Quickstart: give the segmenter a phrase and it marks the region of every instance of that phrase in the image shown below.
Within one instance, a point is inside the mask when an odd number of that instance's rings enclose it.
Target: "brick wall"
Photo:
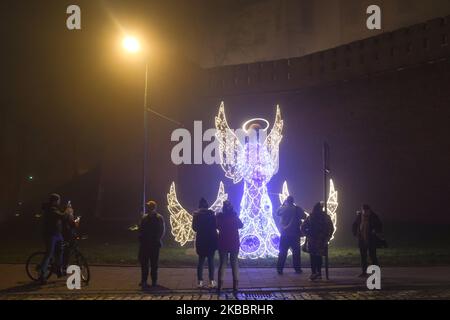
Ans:
[[[450,16],[447,16],[416,25],[363,40],[354,42],[324,51],[297,58],[212,68],[205,71],[204,86],[206,95],[227,95],[274,91],[291,91],[310,86],[339,81],[405,68],[419,64],[444,58],[450,56]]]

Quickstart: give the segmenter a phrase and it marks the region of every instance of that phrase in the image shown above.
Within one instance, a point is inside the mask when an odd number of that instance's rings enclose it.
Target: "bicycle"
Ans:
[[[88,237],[76,237],[74,241],[71,243],[64,241],[62,245],[62,252],[67,251],[64,249],[68,248],[69,256],[67,260],[67,266],[72,265],[76,265],[80,267],[81,275],[81,280],[86,284],[88,284],[90,279],[90,272],[88,264],[86,259],[78,249],[78,241],[86,239]],[[38,281],[40,279],[41,271],[41,265],[45,256],[46,252],[39,251],[33,253],[28,257],[25,268],[26,268],[26,272],[29,278],[34,281]],[[54,258],[52,258],[49,264],[47,274],[47,279],[49,279],[53,273],[56,273],[57,267],[54,262]]]

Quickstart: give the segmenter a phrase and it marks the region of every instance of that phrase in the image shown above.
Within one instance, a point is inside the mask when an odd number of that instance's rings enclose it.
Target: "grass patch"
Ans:
[[[431,266],[450,265],[450,253],[448,249],[444,248],[439,249],[435,248],[392,248],[379,250],[379,255],[380,263],[384,266]],[[80,245],[80,250],[88,259],[91,264],[108,264],[131,265],[137,264],[138,247],[136,242],[118,242],[114,243],[85,240]],[[160,265],[163,267],[193,267],[196,265],[197,257],[194,247],[182,247],[170,245],[162,248],[160,256]],[[27,243],[17,243],[13,245],[9,244],[3,242],[0,247],[2,253],[0,257],[0,263],[23,263],[27,260],[28,255],[35,251],[40,251],[44,248],[38,243],[33,244]],[[360,260],[358,248],[354,247],[332,247],[330,249],[330,266],[335,267],[358,266]],[[240,265],[244,267],[275,267],[276,263],[276,258],[264,258],[266,259],[248,260],[241,260]],[[302,254],[302,262],[305,266],[309,265],[309,256],[306,254]]]
[[[450,266],[450,235],[448,225],[414,225],[386,223],[386,237],[391,248],[379,250],[379,259],[382,266]],[[85,223],[86,229],[82,230],[82,234],[88,234],[89,238],[80,242],[80,251],[87,257],[90,264],[104,264],[137,265],[138,246],[136,233],[129,232],[124,224],[108,224],[104,222],[90,223]],[[33,252],[43,250],[40,225],[19,221],[14,223],[0,225],[0,263],[24,263],[29,255]],[[334,240],[330,248],[330,266],[335,267],[359,266],[360,262],[359,251],[349,230],[342,228],[338,238]],[[192,243],[182,247],[175,243],[171,235],[168,231],[165,240],[165,246],[161,249],[160,262],[161,267],[192,267],[196,265],[197,257]],[[240,265],[244,267],[275,267],[276,261],[275,257],[255,260],[241,260]],[[309,266],[309,255],[302,253],[302,265]]]

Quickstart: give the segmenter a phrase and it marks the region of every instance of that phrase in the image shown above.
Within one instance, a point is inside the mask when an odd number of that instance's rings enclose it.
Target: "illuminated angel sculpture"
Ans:
[[[167,207],[170,213],[170,222],[172,235],[174,236],[176,241],[180,243],[183,246],[188,242],[195,240],[195,233],[192,228],[192,214],[191,214],[181,206],[177,198],[175,187],[175,183],[172,182],[169,193],[167,195],[168,205]],[[220,182],[219,188],[216,200],[209,209],[217,213],[222,209],[223,201],[227,200],[228,196],[224,190],[224,186],[222,182]]]
[[[241,247],[239,257],[253,259],[270,256],[277,256],[279,243],[279,233],[272,215],[272,204],[268,194],[267,184],[278,171],[279,161],[279,144],[282,138],[283,121],[281,117],[280,109],[277,105],[275,121],[270,133],[266,134],[269,127],[268,121],[260,118],[250,120],[244,123],[243,130],[244,139],[239,139],[238,134],[230,128],[226,120],[223,102],[219,107],[219,112],[215,119],[216,130],[216,137],[218,141],[222,168],[228,178],[232,179],[235,184],[244,179],[244,189],[240,207],[240,218],[245,226],[240,231]]]
[[[269,124],[267,120],[259,118],[249,120],[244,123],[242,130],[232,130],[227,123],[223,101],[215,118],[216,136],[220,158],[220,164],[225,173],[226,177],[230,179],[236,184],[243,180],[244,182],[242,199],[240,205],[240,217],[244,226],[240,231],[240,239],[241,245],[239,257],[254,259],[265,257],[274,257],[278,255],[280,234],[273,218],[272,205],[268,192],[267,184],[278,171],[279,165],[279,145],[282,139],[283,122],[279,106],[277,106],[275,120],[272,128],[268,135]],[[195,239],[195,233],[192,229],[192,215],[182,207],[177,199],[174,182],[167,196],[170,217],[171,231],[175,238],[182,246]],[[333,223],[336,228],[337,191],[334,188],[333,183],[330,179],[330,192],[328,202],[328,212],[331,216]],[[221,210],[222,204],[228,197],[224,190],[223,182],[220,183],[217,199],[210,209],[217,213]],[[286,181],[283,186],[283,191],[279,198],[282,204],[289,194]]]

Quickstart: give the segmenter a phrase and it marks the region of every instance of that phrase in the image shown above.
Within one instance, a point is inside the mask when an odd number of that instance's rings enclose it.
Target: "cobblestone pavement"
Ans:
[[[450,300],[450,288],[444,289],[416,290],[356,291],[305,292],[269,292],[263,293],[259,292],[247,293],[238,293],[236,296],[231,293],[224,293],[220,295],[208,293],[209,294],[182,293],[180,294],[145,294],[141,293],[137,294],[117,293],[99,293],[81,294],[77,293],[69,294],[16,294],[0,295],[0,300]]]
[[[278,275],[274,269],[266,268],[241,268],[240,273],[240,282],[241,294],[236,297],[227,291],[219,297],[208,290],[197,290],[196,285],[196,270],[192,268],[161,268],[159,274],[159,287],[149,292],[143,293],[138,288],[140,269],[134,266],[91,266],[91,280],[89,285],[82,285],[81,290],[68,291],[65,279],[57,279],[53,276],[47,285],[41,286],[31,281],[26,275],[24,265],[14,265],[0,264],[0,300],[9,299],[74,299],[89,300],[93,299],[162,300],[259,300],[263,299],[276,300],[338,300],[359,299],[363,300],[380,299],[441,299],[450,300],[450,267],[428,267],[382,268],[382,291],[369,291],[366,286],[366,279],[358,278],[359,268],[336,268],[330,269],[330,280],[323,280],[315,282],[308,281],[309,273],[306,269],[303,275],[296,275],[293,270],[287,268],[282,276]],[[232,282],[231,272],[227,269],[224,289],[231,288]]]

